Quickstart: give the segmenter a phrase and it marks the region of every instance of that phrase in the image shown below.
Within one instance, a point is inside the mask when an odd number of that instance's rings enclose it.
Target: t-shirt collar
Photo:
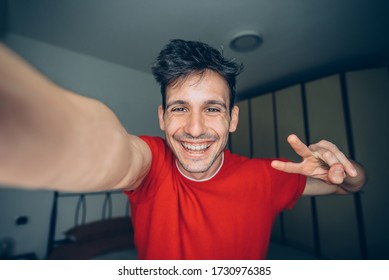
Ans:
[[[224,161],[224,152],[223,150],[222,155],[221,162],[218,168],[215,172],[214,174],[207,178],[201,179],[198,180],[190,177],[184,174],[180,169],[178,165],[178,161],[176,158],[176,166],[181,175],[188,179],[188,180],[196,182],[202,182],[210,180],[216,176],[221,169],[223,165]]]

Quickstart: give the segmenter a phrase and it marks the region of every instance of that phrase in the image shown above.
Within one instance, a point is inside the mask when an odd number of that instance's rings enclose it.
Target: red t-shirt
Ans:
[[[126,192],[131,202],[131,212],[134,229],[134,239],[138,252],[138,259],[265,259],[267,251],[273,222],[278,213],[286,208],[291,208],[303,192],[306,180],[304,176],[280,172],[272,168],[268,159],[251,159],[233,154],[229,150],[224,150],[224,162],[219,171],[215,176],[208,180],[200,182],[191,180],[183,176],[177,168],[175,157],[163,139],[158,137],[141,137],[149,146],[152,153],[152,164],[149,173],[141,185],[134,191]]]

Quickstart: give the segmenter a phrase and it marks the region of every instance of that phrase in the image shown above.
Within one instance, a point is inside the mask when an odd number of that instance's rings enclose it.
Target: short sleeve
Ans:
[[[290,209],[294,206],[297,201],[301,196],[305,188],[306,182],[306,176],[301,175],[297,174],[288,173],[277,170],[273,168],[269,165],[271,176],[271,197],[272,203],[274,210],[278,213],[286,209]],[[286,159],[280,159],[285,160]]]
[[[160,174],[167,165],[166,162],[170,157],[165,142],[162,138],[158,137],[144,136],[139,136],[149,147],[151,151],[152,155],[152,160],[151,167],[149,172],[142,182],[135,190],[131,191],[126,191],[124,192],[132,203],[139,203],[145,201],[154,196],[157,190],[157,186],[159,186],[158,180],[164,176],[159,176]]]

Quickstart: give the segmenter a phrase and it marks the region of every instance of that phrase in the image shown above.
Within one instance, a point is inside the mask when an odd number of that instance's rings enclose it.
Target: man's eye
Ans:
[[[211,107],[212,108],[207,108],[207,110],[206,111],[211,113],[215,113],[220,112],[220,109]]]
[[[185,110],[185,108],[181,107],[178,107],[174,108],[170,111],[175,112],[184,112]]]

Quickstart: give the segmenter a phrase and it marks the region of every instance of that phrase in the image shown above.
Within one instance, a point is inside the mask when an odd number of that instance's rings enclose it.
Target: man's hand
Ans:
[[[347,177],[357,177],[358,173],[354,165],[333,143],[323,140],[315,144],[313,144],[308,147],[295,135],[291,134],[287,140],[295,152],[302,157],[302,161],[300,163],[286,162],[275,160],[272,163],[272,167],[278,170],[290,173],[298,173],[310,177],[314,179],[318,179],[328,184],[337,185],[342,185]]]

